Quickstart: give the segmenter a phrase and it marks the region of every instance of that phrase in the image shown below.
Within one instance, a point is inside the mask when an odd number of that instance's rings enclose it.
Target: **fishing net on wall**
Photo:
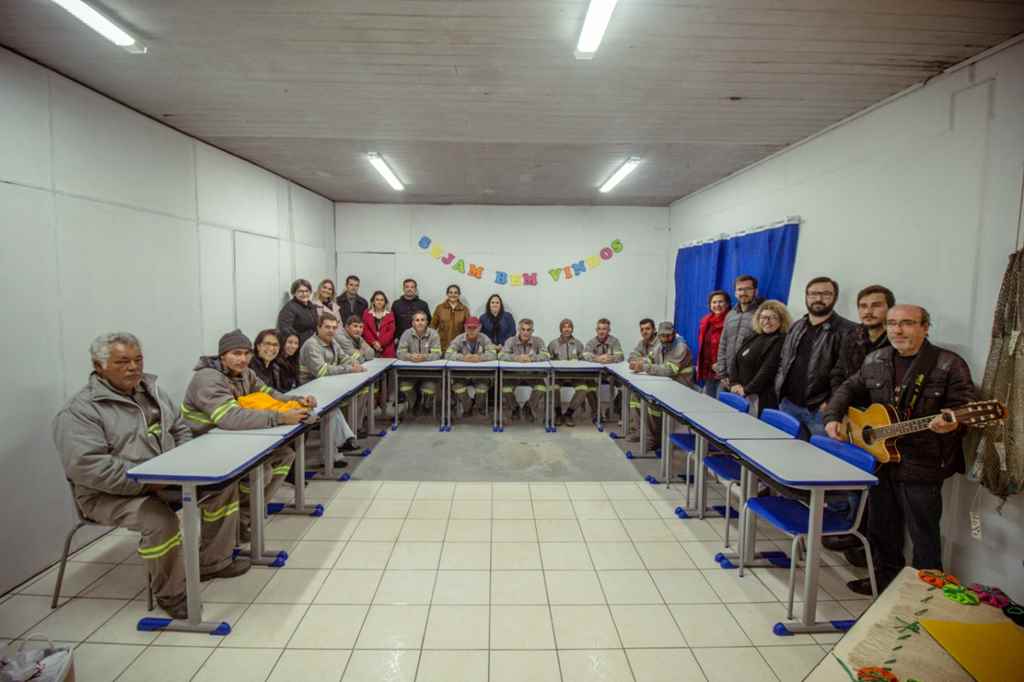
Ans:
[[[1009,413],[1006,421],[972,433],[966,443],[967,464],[970,475],[995,495],[1003,499],[1024,490],[1024,332],[1024,249],[1012,254],[1001,286],[994,316],[991,344],[983,379],[982,392],[984,398],[1000,400],[1008,409]]]

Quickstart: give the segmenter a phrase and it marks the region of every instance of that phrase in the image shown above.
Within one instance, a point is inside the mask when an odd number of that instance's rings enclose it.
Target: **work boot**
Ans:
[[[564,425],[564,419],[563,415],[561,411],[557,411],[555,418],[555,427]]]
[[[343,452],[358,452],[363,448],[355,440],[354,438],[348,438],[338,449]]]
[[[165,611],[172,619],[181,620],[188,620],[187,597],[183,592],[182,594],[169,597],[157,597],[156,601],[159,607]]]
[[[528,404],[523,406],[522,410],[524,418],[531,423],[535,422],[536,418],[533,411],[532,405]]]
[[[847,586],[851,591],[861,595],[872,596],[871,584],[869,578],[863,578],[850,581],[847,582]],[[883,589],[880,584],[880,591]]]
[[[575,427],[574,417],[573,414],[573,410],[568,410],[564,417],[564,424],[569,427]]]
[[[340,457],[334,461],[334,469],[341,469],[346,468],[349,464],[348,460],[344,457]]]
[[[862,546],[859,540],[851,534],[845,534],[847,535],[826,536],[822,538],[822,546],[827,549],[834,551],[842,551],[853,548]]]
[[[847,549],[843,552],[845,559],[852,565],[861,568],[867,568],[867,561],[866,552],[862,546]]]
[[[251,567],[251,562],[249,558],[243,557],[238,557],[221,570],[212,573],[202,574],[200,579],[202,583],[217,578],[230,578],[239,576],[248,572]]]

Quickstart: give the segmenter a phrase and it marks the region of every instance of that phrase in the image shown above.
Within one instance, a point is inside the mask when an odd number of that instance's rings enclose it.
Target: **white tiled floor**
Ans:
[[[176,633],[139,633],[134,625],[145,612],[142,569],[134,555],[135,536],[115,532],[78,553],[69,565],[62,608],[49,611],[53,570],[0,602],[0,645],[27,632],[42,632],[54,639],[75,644],[79,678],[85,682],[160,680],[475,682],[538,681],[686,682],[747,680],[798,681],[826,652],[836,636],[775,637],[770,625],[785,617],[786,570],[757,568],[743,577],[718,567],[713,558],[722,548],[722,520],[675,519],[680,493],[642,483],[573,483],[315,482],[310,486],[310,495],[327,506],[324,518],[274,517],[267,526],[270,546],[289,549],[291,559],[284,569],[256,568],[240,578],[204,584],[205,616],[232,622],[234,633],[224,638]],[[831,554],[821,572],[818,615],[829,618],[856,618],[868,602],[846,590],[844,581],[861,574]],[[788,542],[762,534],[761,549],[788,549]]]

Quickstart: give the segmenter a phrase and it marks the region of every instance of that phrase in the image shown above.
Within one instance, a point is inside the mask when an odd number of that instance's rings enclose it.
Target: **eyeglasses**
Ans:
[[[779,321],[780,317],[773,313],[767,313],[759,316],[760,321]]]
[[[919,320],[902,319],[904,320],[887,320],[885,324],[886,328],[912,329],[916,326],[924,324]]]
[[[808,291],[806,294],[807,298],[812,299],[830,299],[835,297],[835,293],[831,291]]]
[[[736,288],[736,292],[739,293],[749,293],[755,290],[753,289],[755,288],[747,286],[749,287],[740,287]]]

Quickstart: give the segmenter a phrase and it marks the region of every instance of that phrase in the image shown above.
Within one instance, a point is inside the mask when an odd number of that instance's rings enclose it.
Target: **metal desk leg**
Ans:
[[[368,418],[368,431],[371,435],[376,433],[375,422],[375,391],[377,379],[375,378],[369,385],[369,390],[368,407],[369,411]]]
[[[498,381],[498,377],[499,373],[498,369],[494,369],[492,384],[494,386],[495,396],[492,405],[493,414],[492,415],[492,430],[496,431],[498,427],[498,413],[500,409],[500,403]]]
[[[695,440],[696,464],[697,469],[696,474],[696,501],[698,513],[698,518],[703,519],[704,517],[706,501],[705,497],[706,489],[706,480],[704,463],[704,459],[708,445],[707,439],[699,433],[695,433]]]
[[[182,489],[182,506],[183,516],[181,527],[186,580],[186,593],[188,617],[185,621],[163,617],[143,617],[137,624],[138,631],[175,631],[204,633],[223,636],[231,633],[231,626],[226,622],[203,622],[202,617],[202,610],[199,547],[201,534],[200,515],[198,504],[199,495],[195,484],[183,484]]]
[[[321,478],[332,480],[336,480],[336,473],[334,467],[334,461],[337,454],[337,444],[335,440],[335,421],[338,417],[337,407],[323,412],[320,416],[320,431],[322,470]]]
[[[629,389],[624,385],[621,394],[621,407],[622,415],[620,423],[620,427],[621,431],[620,435],[623,439],[627,437],[629,429]]]
[[[545,412],[546,430],[550,432],[554,431],[554,398],[553,391],[555,384],[555,375],[553,369],[546,373],[544,379],[547,385],[547,389],[545,393]]]
[[[497,390],[496,406],[497,412],[497,429],[499,432],[504,430],[503,398],[504,394],[503,388],[504,372],[499,369],[497,372],[498,376],[498,381],[496,382]]]
[[[321,516],[323,512],[323,505],[306,506],[305,502],[305,487],[303,483],[305,479],[306,466],[305,459],[305,433],[301,433],[295,441],[296,456],[293,466],[295,483],[294,488],[294,503],[283,507],[278,513],[292,515],[304,515]]]
[[[645,456],[647,452],[646,444],[647,414],[647,402],[642,396],[639,398],[640,404],[639,444],[640,456]]]
[[[596,424],[599,431],[603,431],[602,410],[601,392],[602,384],[602,374],[599,370],[597,374],[596,387]]]
[[[392,386],[393,390],[392,397],[393,415],[392,426],[392,430],[397,430],[398,426],[398,397],[399,393],[398,370],[394,369],[392,373]]]
[[[801,618],[798,622],[788,621],[784,623],[784,629],[793,634],[829,632],[834,632],[843,630],[831,621],[816,623],[816,611],[820,556],[825,492],[823,488],[818,487],[810,490],[811,497],[810,502],[809,529],[807,540],[803,606]],[[777,635],[779,626],[775,628]]]
[[[283,566],[287,559],[287,552],[279,550],[269,550],[265,548],[264,543],[265,519],[266,505],[264,497],[264,466],[262,462],[249,471],[249,485],[251,489],[249,499],[250,509],[251,541],[249,554],[252,564],[279,567]]]
[[[359,394],[356,392],[350,396],[349,413],[349,425],[358,440],[359,426]]]
[[[663,474],[666,487],[670,487],[671,481],[671,449],[670,445],[671,421],[672,418],[667,410],[663,410],[662,424],[661,443],[663,466]]]

